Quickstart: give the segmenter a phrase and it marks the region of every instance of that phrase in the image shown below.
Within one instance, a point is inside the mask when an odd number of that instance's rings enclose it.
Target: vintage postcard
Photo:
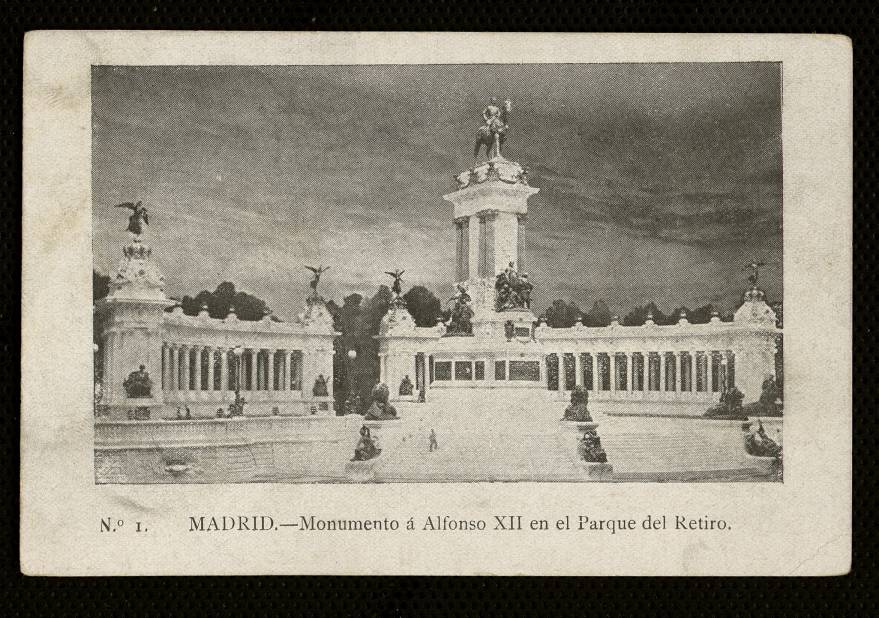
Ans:
[[[834,36],[117,32],[34,32],[25,41],[22,378],[22,570],[35,575],[330,573],[753,575],[835,575],[848,571],[851,551],[851,305],[852,79],[850,41]]]

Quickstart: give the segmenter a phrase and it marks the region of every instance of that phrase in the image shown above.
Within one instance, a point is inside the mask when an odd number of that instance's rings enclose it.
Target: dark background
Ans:
[[[0,271],[6,292],[0,311],[6,363],[0,363],[5,409],[0,421],[0,433],[4,440],[4,496],[0,507],[3,579],[0,583],[0,602],[7,613],[88,615],[241,613],[273,615],[289,609],[299,614],[330,613],[338,615],[509,614],[712,614],[725,610],[743,615],[759,612],[877,615],[873,529],[875,477],[875,408],[868,387],[872,357],[855,367],[854,387],[853,570],[847,577],[810,579],[752,578],[653,579],[445,578],[243,578],[24,578],[18,572],[18,412],[19,348],[21,121],[22,42],[25,31],[36,29],[379,30],[725,32],[817,32],[849,35],[854,45],[855,283],[855,354],[857,359],[873,339],[874,318],[872,249],[875,242],[876,218],[871,208],[877,190],[871,145],[876,135],[871,103],[875,85],[876,22],[869,2],[654,2],[643,0],[604,2],[456,3],[423,1],[411,3],[361,1],[344,3],[253,0],[249,2],[6,2],[0,19],[4,53],[2,57],[2,189],[6,214],[0,221]]]

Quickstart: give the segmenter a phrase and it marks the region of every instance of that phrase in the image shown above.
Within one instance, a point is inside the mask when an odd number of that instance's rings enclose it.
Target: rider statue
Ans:
[[[509,99],[504,101],[503,107],[499,106],[496,98],[492,97],[488,106],[483,110],[482,115],[485,124],[479,128],[474,148],[474,158],[478,158],[483,146],[485,147],[486,156],[490,158],[501,157],[501,147],[505,140],[508,129],[508,117],[512,107]]]

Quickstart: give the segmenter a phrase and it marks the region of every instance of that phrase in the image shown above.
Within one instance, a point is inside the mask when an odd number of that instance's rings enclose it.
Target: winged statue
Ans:
[[[148,213],[146,208],[142,205],[142,201],[137,201],[136,203],[128,202],[118,204],[114,207],[121,208],[129,208],[133,213],[130,215],[127,230],[136,236],[140,236],[143,232],[144,226],[149,224]]]
[[[402,275],[404,274],[405,270],[396,269],[395,271],[386,271],[383,273],[391,276],[394,280],[391,289],[395,296],[395,297],[399,298],[402,293]]]
[[[756,287],[759,277],[759,268],[766,265],[764,262],[758,262],[752,261],[742,270],[751,270],[751,274],[748,276],[748,280],[752,286]]]
[[[313,277],[310,283],[313,295],[317,297],[317,288],[322,274],[327,271],[331,267],[327,266],[320,265],[317,267],[306,265],[304,267],[313,272]]]

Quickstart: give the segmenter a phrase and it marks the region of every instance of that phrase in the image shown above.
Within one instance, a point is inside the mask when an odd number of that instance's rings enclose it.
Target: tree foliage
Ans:
[[[545,314],[547,325],[554,328],[568,328],[573,326],[580,320],[580,310],[576,303],[568,303],[560,299],[556,299],[546,311]]]
[[[105,297],[109,294],[110,275],[105,275],[93,269],[93,301],[99,300]]]
[[[268,307],[265,301],[257,297],[242,291],[237,291],[234,283],[226,281],[219,284],[213,293],[203,289],[194,298],[186,294],[180,302],[185,315],[197,315],[203,306],[207,306],[208,313],[212,318],[221,319],[226,317],[230,313],[230,308],[234,307],[238,319],[252,321],[262,319]]]
[[[437,321],[441,315],[441,300],[431,292],[425,286],[417,285],[409,289],[402,297],[406,304],[407,309],[413,317],[417,327],[430,327],[436,325]]]

